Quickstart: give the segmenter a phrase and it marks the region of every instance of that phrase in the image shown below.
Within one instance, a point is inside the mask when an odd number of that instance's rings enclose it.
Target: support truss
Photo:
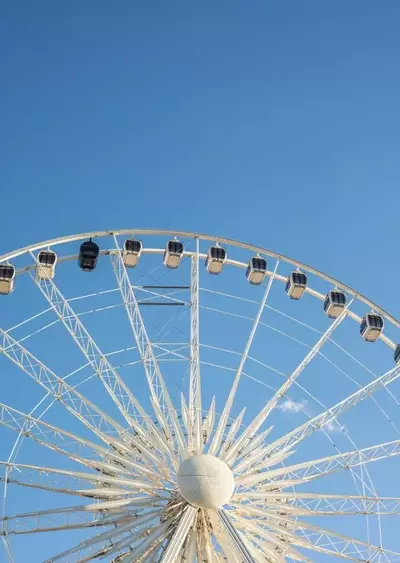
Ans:
[[[242,448],[247,445],[264,423],[281,398],[285,395],[306,367],[319,352],[322,347],[331,336],[336,329],[343,321],[347,315],[348,309],[352,302],[350,301],[339,316],[329,327],[285,382],[277,391],[244,432],[226,457],[226,461],[229,463],[235,459],[235,454]]]
[[[324,494],[281,492],[255,492],[238,493],[235,498],[237,499],[235,504],[239,512],[254,514],[265,518],[270,510],[272,518],[275,510],[288,515],[323,516],[342,515],[400,515],[400,498],[382,498]]]
[[[277,452],[291,448],[310,435],[332,421],[345,412],[355,407],[361,401],[369,397],[378,390],[384,388],[399,378],[400,374],[400,367],[395,367],[335,405],[287,434],[281,438],[273,442],[267,449],[267,454],[270,456]]]
[[[178,556],[197,515],[197,509],[192,506],[187,506],[184,511],[176,528],[168,544],[162,559],[162,563],[175,563],[177,556]]]
[[[31,274],[31,277],[42,293],[85,357],[89,365],[91,365],[113,401],[128,423],[141,438],[144,442],[149,443],[143,423],[147,426],[160,451],[166,454],[171,454],[150,418],[144,410],[129,388],[123,381],[108,359],[102,352],[68,302],[51,279],[39,279]],[[38,267],[41,267],[35,256],[31,253]]]
[[[59,377],[48,367],[6,332],[0,329],[1,344],[0,351],[5,356],[42,387],[56,400],[63,404],[72,414],[101,438],[103,440],[105,435],[110,436],[107,439],[108,443],[113,435],[123,435],[124,429],[110,417],[103,412],[64,380]]]
[[[348,470],[353,467],[376,461],[394,456],[400,455],[400,440],[389,442],[333,456],[312,460],[294,465],[271,470],[260,473],[255,473],[251,476],[244,476],[236,479],[238,483],[248,486],[252,486],[256,483],[252,481],[252,477],[258,477],[263,476],[262,480],[257,482],[262,483],[269,487],[273,485],[275,481],[288,480],[296,480],[304,482],[309,481],[317,477],[322,477],[343,470]]]
[[[188,452],[196,454],[203,452],[202,429],[202,404],[199,353],[199,240],[196,238],[196,253],[192,254],[191,263],[191,323],[190,346],[190,367],[189,390],[189,421]]]
[[[182,457],[185,457],[186,449],[186,444],[178,418],[156,358],[154,353],[152,344],[147,333],[146,329],[135,294],[126,269],[118,243],[117,237],[114,234],[114,241],[117,252],[110,255],[114,271],[138,350],[140,354],[148,383],[153,405],[156,415],[166,434],[167,439],[172,443],[172,439],[171,429],[173,429],[178,449]]]
[[[244,367],[246,361],[252,344],[264,309],[271,289],[272,284],[278,268],[279,261],[277,259],[274,270],[268,281],[266,289],[262,299],[255,319],[243,354],[232,386],[218,425],[208,453],[215,455],[219,450],[234,401],[241,377]]]

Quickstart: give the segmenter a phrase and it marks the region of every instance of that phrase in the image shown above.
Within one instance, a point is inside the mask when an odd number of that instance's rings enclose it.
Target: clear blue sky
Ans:
[[[0,0],[0,182],[2,198],[0,253],[44,239],[94,229],[148,227],[207,232],[252,242],[293,256],[331,274],[362,291],[399,317],[400,305],[395,289],[399,286],[400,130],[400,4],[399,0],[282,1],[193,1],[189,0],[109,1]]]
[[[317,1],[252,2],[132,1],[107,2],[100,0],[72,2],[4,0],[0,4],[1,89],[0,94],[0,182],[3,195],[1,251],[53,236],[98,228],[150,226],[213,232],[257,243],[293,255],[352,283],[398,314],[400,310],[392,292],[400,271],[397,258],[400,196],[400,72],[400,4],[396,0],[323,2]],[[378,268],[385,274],[378,280]]]

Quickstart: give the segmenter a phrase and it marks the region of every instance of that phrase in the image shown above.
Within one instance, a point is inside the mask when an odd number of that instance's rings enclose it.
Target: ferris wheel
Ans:
[[[0,366],[1,388],[0,404],[2,512],[1,516],[2,560],[21,562],[91,561],[160,563],[223,562],[236,563],[336,561],[400,562],[400,322],[361,293],[301,262],[253,245],[203,234],[154,230],[121,230],[78,234],[28,246],[0,257]]]

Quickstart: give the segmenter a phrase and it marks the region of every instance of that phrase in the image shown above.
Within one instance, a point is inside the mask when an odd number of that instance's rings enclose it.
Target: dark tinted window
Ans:
[[[292,273],[292,282],[297,286],[306,286],[307,284],[307,275],[302,272],[298,272],[296,271]]]
[[[331,301],[333,304],[338,305],[343,305],[343,307],[346,303],[346,297],[344,293],[339,291],[331,291],[330,293]]]
[[[213,259],[216,259],[221,261],[225,260],[226,254],[226,252],[224,248],[220,247],[211,247],[210,250],[210,254]]]
[[[125,248],[126,250],[131,252],[138,253],[141,251],[142,245],[141,241],[132,239],[129,239],[125,241]]]
[[[7,265],[2,265],[4,266],[0,266],[0,278],[3,279],[9,280],[12,279],[13,275],[14,275],[15,269],[13,266]]]
[[[383,327],[383,319],[380,315],[370,314],[368,316],[368,321],[369,325],[373,328],[382,329]]]
[[[93,242],[89,241],[88,241],[84,243],[83,243],[80,248],[80,253],[82,257],[90,257],[97,258],[97,257],[99,253],[99,248],[97,244]]]
[[[182,254],[183,252],[183,246],[182,242],[173,240],[175,241],[169,241],[168,244],[168,251],[175,254]]]
[[[267,263],[265,259],[258,257],[253,257],[252,260],[252,265],[253,269],[258,271],[265,272],[267,268]]]
[[[54,265],[54,264],[56,260],[56,256],[54,252],[48,251],[41,251],[39,254],[38,259],[39,263],[45,265]]]

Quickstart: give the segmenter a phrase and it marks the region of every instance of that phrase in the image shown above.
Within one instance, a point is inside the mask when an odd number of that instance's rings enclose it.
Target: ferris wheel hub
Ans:
[[[234,480],[232,472],[226,463],[214,456],[207,454],[202,454],[193,456],[185,460],[179,467],[177,479],[180,492],[183,498],[192,505],[199,508],[218,509],[228,502],[232,496],[234,489]]]

